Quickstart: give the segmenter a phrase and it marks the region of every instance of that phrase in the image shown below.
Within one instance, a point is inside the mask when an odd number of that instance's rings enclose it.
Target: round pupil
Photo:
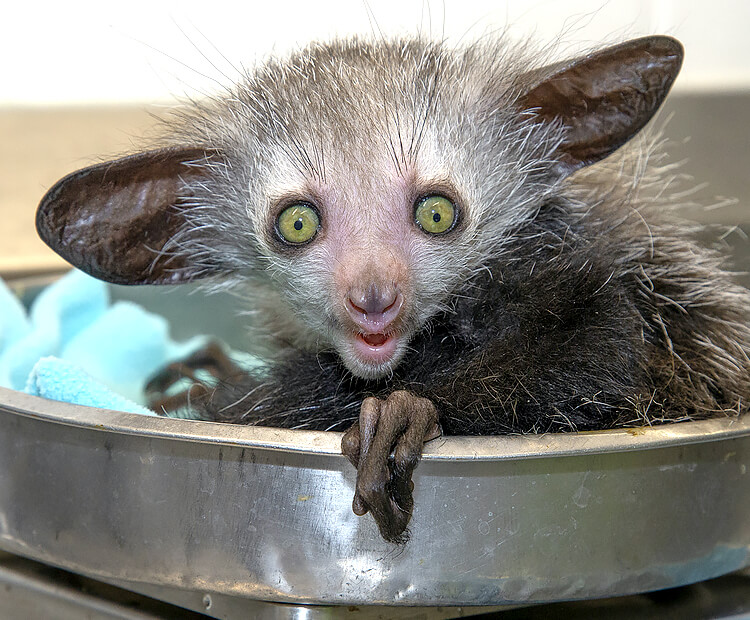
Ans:
[[[447,198],[438,194],[423,197],[416,205],[415,218],[417,223],[426,233],[436,235],[445,233],[451,229],[456,218],[456,209],[452,202]]]
[[[286,208],[278,217],[276,224],[276,231],[283,241],[293,244],[299,244],[308,242],[316,235],[320,224],[320,220],[314,209],[310,206],[304,203],[296,203]]]

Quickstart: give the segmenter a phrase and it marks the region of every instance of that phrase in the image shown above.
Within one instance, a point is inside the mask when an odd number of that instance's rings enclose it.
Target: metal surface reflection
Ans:
[[[447,438],[430,445],[415,475],[416,499],[411,541],[402,550],[382,541],[370,517],[358,518],[350,511],[355,472],[338,451],[339,434],[244,427],[146,417],[56,403],[0,389],[0,548],[96,577],[292,603],[441,605],[492,605],[611,596],[680,585],[732,571],[750,563],[750,418],[723,419],[628,431],[525,437]]]

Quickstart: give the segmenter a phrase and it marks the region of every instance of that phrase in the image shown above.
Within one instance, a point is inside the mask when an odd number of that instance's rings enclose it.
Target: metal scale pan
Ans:
[[[652,428],[563,435],[442,439],[430,444],[414,478],[416,503],[409,544],[399,549],[382,541],[371,517],[356,517],[350,509],[356,472],[339,453],[340,434],[245,427],[149,417],[58,403],[0,388],[0,549],[101,579],[295,604],[451,606],[516,604],[623,595],[703,580],[750,565],[750,417],[693,422]]]

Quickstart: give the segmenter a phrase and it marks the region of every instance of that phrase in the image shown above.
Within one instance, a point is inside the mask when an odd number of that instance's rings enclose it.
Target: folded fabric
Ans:
[[[26,320],[27,329],[19,328],[18,301],[13,302],[5,298],[0,301],[2,310],[0,315],[3,327],[0,331],[7,332],[9,339],[0,352],[0,384],[17,390],[23,390],[31,370],[41,357],[55,355],[83,329],[104,313],[109,302],[106,285],[78,271],[73,271],[42,291],[34,302]]]
[[[31,329],[30,322],[23,306],[19,300],[2,280],[0,282],[0,357],[13,344],[28,334]]]
[[[75,363],[93,378],[131,400],[140,401],[143,397],[144,384],[151,375],[170,362],[185,357],[207,341],[205,337],[197,337],[183,344],[176,343],[170,339],[168,322],[162,317],[148,312],[132,302],[117,302],[88,326],[82,329],[60,349],[59,358]]]
[[[120,411],[150,415],[156,415],[154,412],[123,397],[94,380],[79,367],[68,361],[52,357],[46,357],[39,360],[35,366],[29,378],[24,390],[28,394],[65,402]]]
[[[0,279],[0,385],[50,399],[103,408],[154,415],[144,405],[144,386],[150,376],[169,363],[186,356],[207,342],[207,337],[198,336],[184,343],[177,343],[170,338],[168,322],[164,318],[148,312],[132,302],[110,303],[107,285],[78,271],[73,271],[39,293],[27,315],[23,305]],[[239,356],[245,366],[258,365],[256,358]],[[177,417],[192,417],[189,412],[181,411]]]

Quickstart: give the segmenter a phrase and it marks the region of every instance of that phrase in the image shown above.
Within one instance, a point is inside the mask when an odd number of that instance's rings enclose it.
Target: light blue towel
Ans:
[[[139,405],[121,396],[94,380],[79,367],[71,362],[53,357],[46,357],[39,360],[34,367],[24,391],[29,394],[42,397],[76,404],[141,414],[156,415],[153,411]]]
[[[170,339],[168,322],[162,317],[148,312],[132,302],[117,302],[89,325],[80,331],[61,348],[59,356],[81,367],[94,379],[132,400],[141,401],[146,380],[169,362],[185,357],[204,343],[207,339],[198,337],[180,345]]]
[[[110,306],[107,285],[79,271],[73,271],[39,293],[28,314],[6,285],[0,279],[0,385],[50,399],[124,411],[154,414],[143,406],[143,388],[149,377],[160,368],[173,361],[184,357],[206,342],[206,337],[196,337],[185,343],[176,343],[169,336],[169,327],[165,318],[149,313],[131,302],[119,302]]]
[[[31,326],[25,310],[21,303],[3,281],[0,278],[0,357],[13,344],[28,334],[31,330]]]
[[[22,330],[17,316],[19,301],[5,298],[1,299],[0,314],[3,326],[0,331],[8,331],[9,338],[7,344],[0,352],[0,385],[23,391],[28,377],[37,361],[43,357],[58,355],[62,348],[86,326],[93,322],[105,312],[109,301],[106,286],[81,272],[74,271],[43,290],[34,302],[26,320],[27,328]],[[4,286],[7,296],[13,294]]]

